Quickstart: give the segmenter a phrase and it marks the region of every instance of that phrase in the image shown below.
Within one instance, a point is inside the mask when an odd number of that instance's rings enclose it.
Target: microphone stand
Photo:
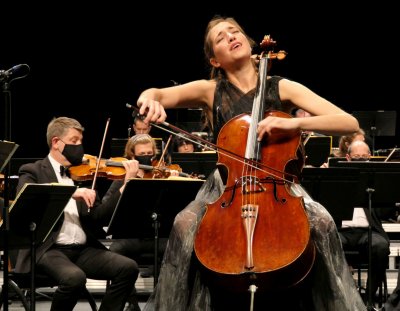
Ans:
[[[3,284],[2,288],[3,302],[3,310],[8,311],[8,304],[9,290],[8,286],[9,282],[8,268],[9,264],[9,247],[8,243],[9,229],[9,190],[8,183],[10,168],[10,164],[8,163],[5,168],[4,179],[4,207],[2,212],[3,222]],[[11,141],[11,101],[10,84],[7,80],[3,80],[2,87],[2,91],[4,95],[4,114],[5,118],[4,123],[5,127],[4,130],[5,136],[5,140]]]

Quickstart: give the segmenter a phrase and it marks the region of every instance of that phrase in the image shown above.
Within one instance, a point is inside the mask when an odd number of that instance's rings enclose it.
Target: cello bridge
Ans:
[[[241,179],[242,193],[245,194],[258,193],[263,192],[267,189],[264,188],[260,182],[260,179],[254,176],[242,176]]]

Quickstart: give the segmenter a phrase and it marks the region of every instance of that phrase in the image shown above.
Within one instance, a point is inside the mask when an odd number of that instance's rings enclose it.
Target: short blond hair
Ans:
[[[66,117],[59,117],[57,118],[53,118],[48,125],[46,134],[47,142],[47,143],[50,149],[52,145],[52,140],[55,136],[60,138],[64,136],[68,130],[72,128],[77,130],[82,133],[84,131],[84,127],[75,119]]]
[[[132,159],[136,156],[134,155],[135,147],[135,146],[141,144],[146,144],[151,143],[152,145],[153,153],[155,156],[156,152],[156,145],[154,139],[148,134],[136,134],[129,139],[125,147],[124,157],[129,158],[127,159]]]

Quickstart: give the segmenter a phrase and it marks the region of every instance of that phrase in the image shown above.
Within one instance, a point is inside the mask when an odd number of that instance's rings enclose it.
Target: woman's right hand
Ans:
[[[159,101],[158,101],[154,99],[151,99],[155,97],[150,95],[152,94],[144,93],[139,98],[137,102],[137,106],[139,107],[139,114],[144,116],[146,117],[142,120],[147,124],[151,122],[160,123],[161,123],[165,121],[167,116],[164,108]]]

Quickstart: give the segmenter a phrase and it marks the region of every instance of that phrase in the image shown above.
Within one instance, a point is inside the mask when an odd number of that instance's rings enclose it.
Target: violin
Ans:
[[[183,177],[193,178],[193,176],[187,173],[182,172],[182,168],[177,164],[173,164],[167,165],[164,161],[160,160],[153,160],[152,163],[152,167],[148,166],[139,164],[139,167],[146,171],[144,178],[167,178],[171,176],[172,175],[173,177],[172,171],[176,171],[178,172],[178,176]]]
[[[121,180],[125,178],[125,174],[126,172],[122,162],[129,159],[122,157],[112,157],[109,159],[101,159],[96,177],[101,177],[113,180]],[[76,181],[86,181],[94,179],[97,165],[97,157],[86,154],[84,157],[84,162],[80,165],[70,167],[69,172],[72,179]],[[178,164],[166,165],[160,165],[156,162],[153,162],[152,165],[147,165],[139,164],[139,168],[142,169],[146,172],[144,178],[168,178],[171,174],[171,170],[177,170],[180,177],[196,178],[191,175],[183,172],[182,169]]]
[[[69,171],[71,178],[76,181],[86,181],[94,179],[97,165],[97,157],[91,155],[85,154],[83,163],[79,165],[69,167]],[[106,160],[101,158],[98,170],[97,177],[101,177],[113,180],[117,180],[124,179],[126,171],[122,164],[123,159],[125,161],[128,159],[122,158],[113,158],[114,161],[119,161],[120,166],[106,166]]]

